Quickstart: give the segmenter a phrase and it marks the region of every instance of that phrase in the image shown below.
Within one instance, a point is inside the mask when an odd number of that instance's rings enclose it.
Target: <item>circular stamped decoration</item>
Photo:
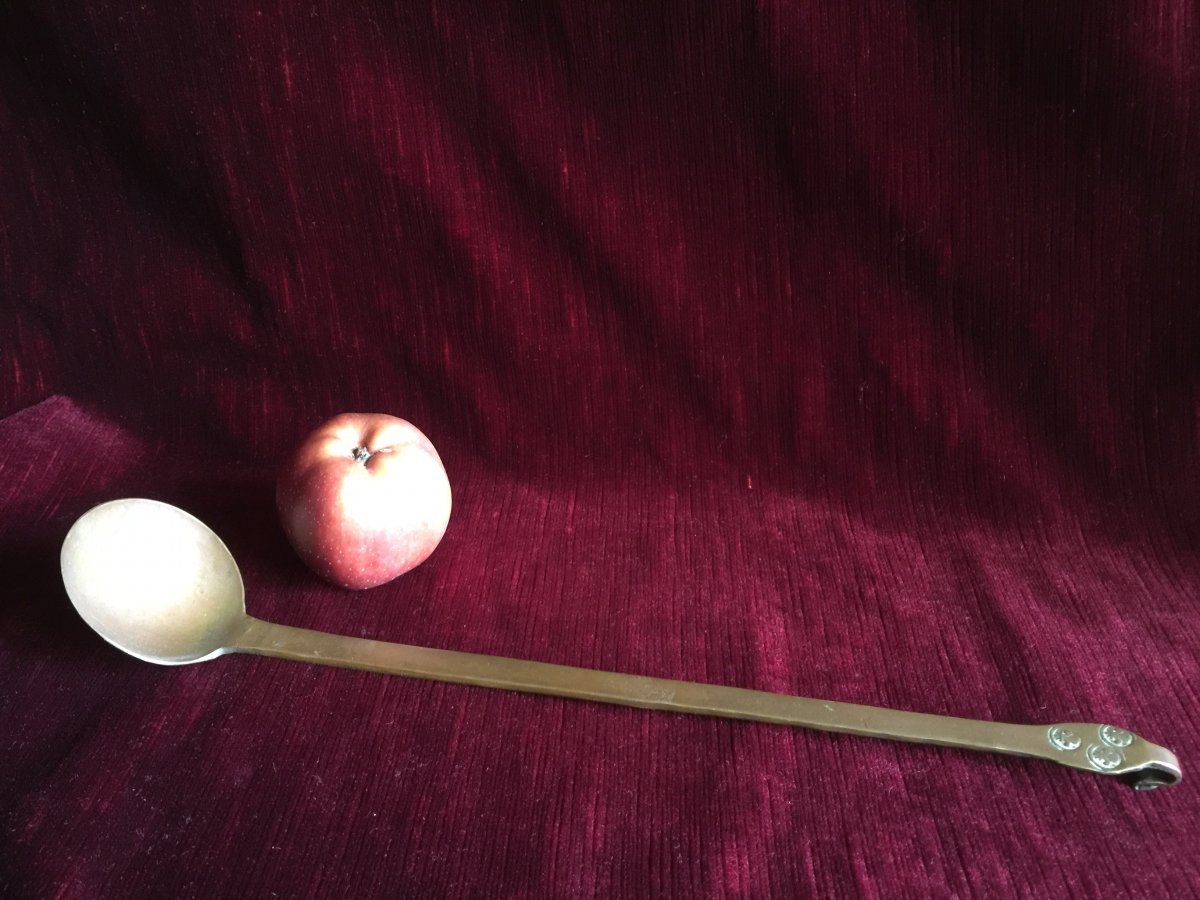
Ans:
[[[1070,751],[1078,749],[1082,745],[1082,740],[1079,735],[1069,729],[1062,726],[1053,726],[1048,733],[1048,739],[1053,746],[1061,750]]]
[[[1087,756],[1090,763],[1096,768],[1103,771],[1108,771],[1118,768],[1124,761],[1123,754],[1114,747],[1102,744],[1093,744],[1088,747]]]
[[[1104,725],[1100,727],[1099,732],[1101,739],[1108,744],[1118,748],[1124,748],[1129,746],[1135,741],[1135,735],[1127,731],[1111,725]]]

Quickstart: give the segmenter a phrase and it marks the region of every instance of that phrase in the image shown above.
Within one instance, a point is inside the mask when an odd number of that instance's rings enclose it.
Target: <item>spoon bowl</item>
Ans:
[[[63,544],[60,560],[66,592],[82,618],[107,641],[128,654],[152,663],[175,665],[205,661],[230,650],[236,635],[246,621],[243,581],[233,557],[219,537],[201,521],[177,507],[150,499],[131,498],[107,502],[85,513],[71,528]]]

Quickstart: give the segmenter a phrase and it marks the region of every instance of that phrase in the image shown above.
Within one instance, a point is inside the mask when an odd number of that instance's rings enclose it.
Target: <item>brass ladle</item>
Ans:
[[[249,616],[245,611],[243,582],[233,557],[217,535],[197,519],[176,507],[146,499],[123,499],[102,504],[85,513],[70,529],[61,552],[62,573],[68,596],[84,620],[112,645],[146,662],[173,665],[205,661],[233,651],[450,682],[646,708],[806,727],[825,731],[1041,758],[1077,769],[1115,777],[1139,790],[1178,783],[1182,775],[1175,754],[1118,727],[1096,724],[1013,725],[803,698],[745,689],[599,671],[545,663],[396,644],[272,624]]]

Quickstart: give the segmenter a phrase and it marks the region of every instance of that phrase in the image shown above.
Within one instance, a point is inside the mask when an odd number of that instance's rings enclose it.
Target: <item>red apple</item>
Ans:
[[[381,585],[414,568],[430,556],[445,533],[451,512],[451,490],[444,467],[432,443],[419,429],[403,419],[383,414],[342,414],[322,425],[301,444],[278,478],[276,497],[281,522],[291,544],[307,565],[324,578],[341,586],[360,589]]]

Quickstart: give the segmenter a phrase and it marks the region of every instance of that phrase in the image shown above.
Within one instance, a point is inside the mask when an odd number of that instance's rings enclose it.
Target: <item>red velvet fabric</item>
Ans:
[[[87,630],[67,603],[57,571],[57,549],[73,518],[102,499],[139,494],[183,504],[222,534],[243,567],[251,613],[275,621],[391,640],[1019,723],[1112,720],[1178,751],[1186,772],[1199,753],[1200,510],[1200,57],[1195,6],[1183,0],[1135,2],[685,3],[22,3],[0,5],[0,791],[0,894],[6,896],[1184,896],[1200,891],[1193,783],[1145,795],[1046,763],[502,693],[244,657],[168,670],[120,655]],[[351,594],[318,582],[286,547],[272,508],[272,480],[284,456],[309,429],[336,412],[379,410],[412,419],[442,450],[457,498],[446,540],[426,565],[385,587]]]

